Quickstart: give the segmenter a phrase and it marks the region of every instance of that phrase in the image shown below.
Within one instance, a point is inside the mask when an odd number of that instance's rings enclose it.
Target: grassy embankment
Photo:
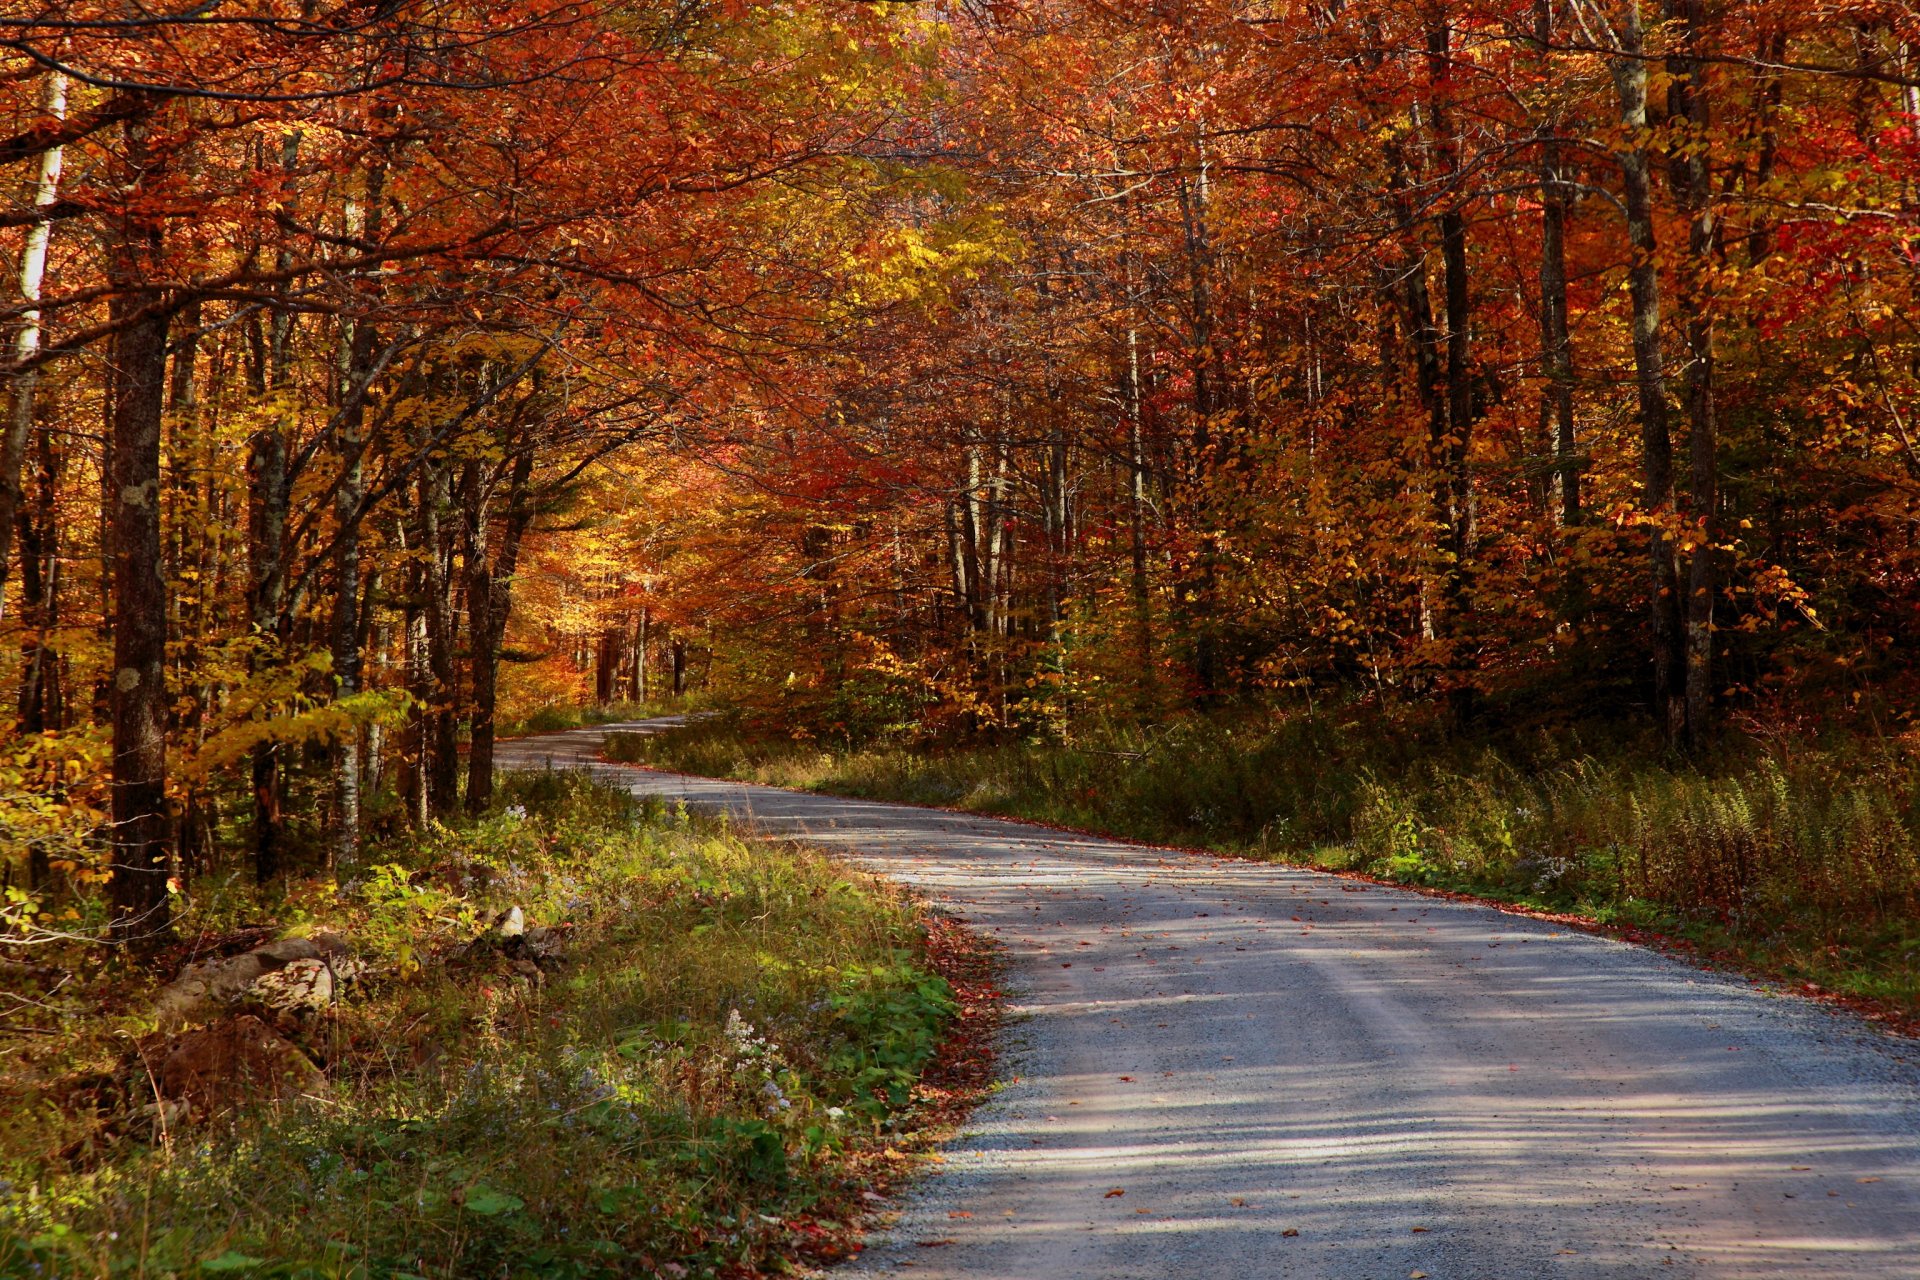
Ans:
[[[128,1045],[151,1025],[152,978],[111,968],[97,952],[72,956],[70,977],[42,999],[44,1026],[0,1025],[0,1276],[544,1277],[752,1275],[794,1256],[830,1257],[848,1247],[861,1190],[897,1170],[924,1107],[912,1099],[923,1068],[951,1030],[956,997],[930,958],[928,925],[912,902],[868,877],[802,850],[766,847],[565,775],[511,778],[501,815],[375,855],[333,887],[310,883],[272,903],[245,892],[188,906],[205,939],[268,913],[285,928],[341,930],[374,967],[306,1042],[327,1078],[311,1095],[183,1125],[138,1126],[139,1083]],[[567,957],[540,980],[452,958],[509,903],[535,922],[572,921]],[[132,1096],[103,1103],[116,1076]]]
[[[605,704],[551,705],[542,707],[524,717],[502,720],[497,727],[497,737],[510,738],[598,726],[623,721],[678,714],[699,710],[708,705],[705,695],[697,691],[678,698],[669,697],[653,698],[645,702],[620,702]]]
[[[833,750],[749,732],[738,719],[714,718],[661,737],[615,742],[613,751],[670,768],[823,791],[1003,814],[1145,840],[1301,863],[1499,900],[1677,937],[1711,958],[1867,1002],[1904,1019],[1920,1015],[1920,761],[1903,741],[1730,741],[1711,757],[1688,763],[1637,739],[1585,746],[1571,733],[1461,738],[1371,716],[1321,715],[1257,721],[1189,720],[1150,730],[1111,729],[1066,742],[1024,742],[931,750],[892,746]]]

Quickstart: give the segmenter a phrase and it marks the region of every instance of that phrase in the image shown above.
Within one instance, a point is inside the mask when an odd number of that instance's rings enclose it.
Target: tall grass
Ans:
[[[95,1118],[62,1109],[54,1087],[0,1094],[0,1275],[565,1277],[710,1274],[755,1266],[785,1247],[791,1220],[833,1214],[849,1193],[850,1159],[883,1141],[952,1008],[944,982],[921,967],[913,905],[833,862],[797,850],[760,847],[571,778],[551,775],[510,781],[509,811],[463,831],[444,831],[365,866],[319,922],[347,928],[382,971],[321,1038],[329,1079],[325,1096],[268,1106],[146,1139],[102,1134]],[[571,961],[538,985],[489,967],[464,970],[431,959],[512,902],[534,921],[575,921]],[[89,1028],[108,1056],[124,1020]]]
[[[1737,741],[1701,761],[1682,760],[1643,740],[1584,744],[1574,735],[1461,739],[1379,719],[1297,715],[1265,722],[1189,720],[1155,729],[1109,728],[1070,741],[990,744],[943,750],[890,745],[838,752],[757,737],[735,722],[710,720],[653,740],[615,747],[671,767],[841,793],[1009,814],[1151,840],[1293,860],[1691,932],[1711,944],[1869,995],[1920,1007],[1920,770],[1903,744],[1846,740],[1787,751]]]

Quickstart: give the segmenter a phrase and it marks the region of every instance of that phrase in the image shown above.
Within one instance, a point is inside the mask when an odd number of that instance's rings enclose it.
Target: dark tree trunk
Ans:
[[[1444,356],[1444,410],[1435,412],[1434,460],[1440,473],[1435,489],[1435,514],[1442,530],[1443,581],[1445,625],[1438,630],[1454,637],[1452,702],[1456,716],[1463,719],[1472,714],[1475,688],[1466,674],[1476,663],[1458,634],[1470,616],[1469,582],[1475,532],[1475,502],[1469,460],[1476,415],[1472,360],[1471,300],[1464,191],[1450,192],[1451,205],[1439,216],[1446,332]],[[1444,19],[1429,29],[1427,38],[1428,66],[1434,89],[1430,109],[1437,150],[1448,180],[1458,184],[1462,173],[1461,140],[1454,131],[1447,97],[1452,80],[1451,29]]]
[[[469,516],[477,522],[468,555],[468,586],[472,661],[473,713],[466,803],[469,814],[481,814],[490,805],[494,789],[495,718],[500,654],[512,605],[512,582],[521,543],[532,516],[528,488],[532,465],[532,448],[530,444],[513,459],[498,562],[490,561],[485,501],[475,497]]]
[[[249,445],[249,613],[255,650],[251,668],[257,672],[277,662],[288,635],[287,596],[288,555],[287,536],[292,483],[288,440],[294,412],[291,370],[293,314],[282,305],[271,312],[269,331],[263,332],[257,311],[250,316],[247,329],[250,390],[264,405],[270,392],[274,397]],[[283,870],[285,846],[283,744],[267,739],[250,752],[249,771],[253,796],[252,835],[256,881],[264,885]],[[283,144],[282,167],[289,170],[297,160],[298,135],[289,135]],[[275,260],[282,271],[291,267],[291,254],[283,247]]]
[[[449,465],[442,459],[430,460],[422,470],[418,555],[422,567],[427,659],[433,694],[426,716],[427,805],[433,814],[451,814],[456,807],[458,787],[457,717],[458,691],[453,614],[450,533],[445,517],[452,504]]]
[[[252,666],[256,672],[273,665],[286,638],[287,530],[291,490],[287,433],[289,411],[285,404],[276,404],[264,425],[253,435],[249,457],[249,612],[256,652]],[[282,744],[267,740],[254,747],[249,760],[253,800],[252,834],[256,880],[264,884],[283,871],[284,834]],[[285,384],[285,369],[274,369],[274,388],[282,397],[293,394]],[[264,397],[267,387],[256,384],[256,390]]]
[[[57,503],[61,466],[51,433],[42,430],[36,437],[35,502],[19,511],[18,525],[22,568],[21,585],[22,624],[28,635],[23,642],[18,707],[21,732],[31,734],[65,727],[62,703],[62,659],[50,642],[58,623],[62,565]]]
[[[165,296],[140,284],[158,277],[159,234],[128,218],[115,247],[113,317],[119,326],[113,353],[116,381],[109,446],[110,520],[113,537],[113,631],[111,815],[113,825],[110,897],[112,936],[125,945],[149,945],[169,934],[169,818],[166,799],[166,689],[167,597],[161,557],[161,446],[169,322]],[[144,139],[137,125],[127,128],[128,165],[139,175],[145,161]]]
[[[687,656],[687,645],[685,640],[676,637],[671,643],[670,650],[672,683],[673,695],[677,698],[682,697],[686,694]]]
[[[1669,58],[1669,114],[1677,134],[1668,173],[1678,201],[1689,222],[1688,258],[1681,295],[1688,360],[1683,377],[1688,423],[1689,480],[1685,513],[1688,539],[1686,600],[1684,610],[1684,693],[1686,736],[1695,745],[1703,744],[1713,729],[1712,651],[1717,579],[1714,547],[1717,540],[1717,428],[1714,385],[1714,349],[1710,294],[1717,235],[1708,153],[1711,125],[1711,107],[1704,64],[1695,57],[1703,20],[1701,0],[1669,0],[1668,16],[1682,24],[1684,54]]]
[[[399,792],[408,823],[416,829],[423,829],[428,821],[427,792],[430,705],[433,694],[428,652],[426,614],[423,605],[427,580],[426,570],[417,551],[416,531],[403,519],[396,522],[396,539],[400,550],[410,565],[402,622],[404,682],[410,697],[407,725],[399,759]]]

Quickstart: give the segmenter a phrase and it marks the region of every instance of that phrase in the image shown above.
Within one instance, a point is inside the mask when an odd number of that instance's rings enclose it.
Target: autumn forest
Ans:
[[[1516,953],[1474,932],[1440,976],[1439,906],[1395,893],[1460,894],[1664,944],[1912,1028],[1920,990],[1920,11],[1894,0],[780,0],[5,0],[0,34],[0,1275],[754,1276],[858,1253],[862,1216],[991,1084],[1001,953],[901,885],[804,847],[758,843],[624,763],[1004,815],[1372,879],[1317,898],[1274,866],[1273,923],[1220,956],[1315,946],[1314,919],[1372,920],[1412,1010],[1437,1008]],[[1168,931],[1230,927],[1167,888]],[[1566,962],[1568,984],[1637,963],[1617,951]],[[1862,1163],[1843,1191],[1866,1204],[1898,1180]],[[1713,1115],[1781,1092],[1766,1081],[1716,1092]],[[1103,1184],[1082,1198],[1115,1215],[1156,1209]],[[1314,987],[1287,968],[1258,997],[1302,1001]],[[1446,1024],[1515,1027],[1526,1002]],[[1106,969],[1047,963],[1059,991]],[[1643,974],[1593,998],[1650,1002]],[[1735,1067],[1715,1039],[1692,1081]],[[1532,1185],[1509,1169],[1458,1186]]]
[[[1611,0],[1357,0],[1351,3],[442,3],[210,5],[172,13],[60,0],[0,17],[7,405],[0,477],[7,741],[0,776],[10,886],[104,885],[116,939],[159,939],[196,876],[324,871],[392,833],[495,803],[494,740],[545,709],[713,691],[822,737],[909,731],[950,741],[1329,699],[1436,708],[1461,725],[1529,700],[1635,720],[1684,753],[1741,726],[1856,712],[1890,735],[1909,728],[1918,567],[1920,25],[1901,4]]]

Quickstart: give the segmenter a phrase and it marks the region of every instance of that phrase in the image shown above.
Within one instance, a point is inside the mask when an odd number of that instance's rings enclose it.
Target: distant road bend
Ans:
[[[799,837],[915,887],[1005,946],[1017,1015],[1008,1069],[1016,1075],[852,1270],[928,1280],[1206,1280],[1247,1277],[1349,1280],[1689,1277],[1920,1277],[1920,1044],[1894,1039],[1851,1017],[1626,945],[1527,918],[1279,866],[1210,859],[949,812],[824,797],[595,763],[604,727],[501,744],[507,767],[591,767],[635,791],[725,809],[771,834]]]

